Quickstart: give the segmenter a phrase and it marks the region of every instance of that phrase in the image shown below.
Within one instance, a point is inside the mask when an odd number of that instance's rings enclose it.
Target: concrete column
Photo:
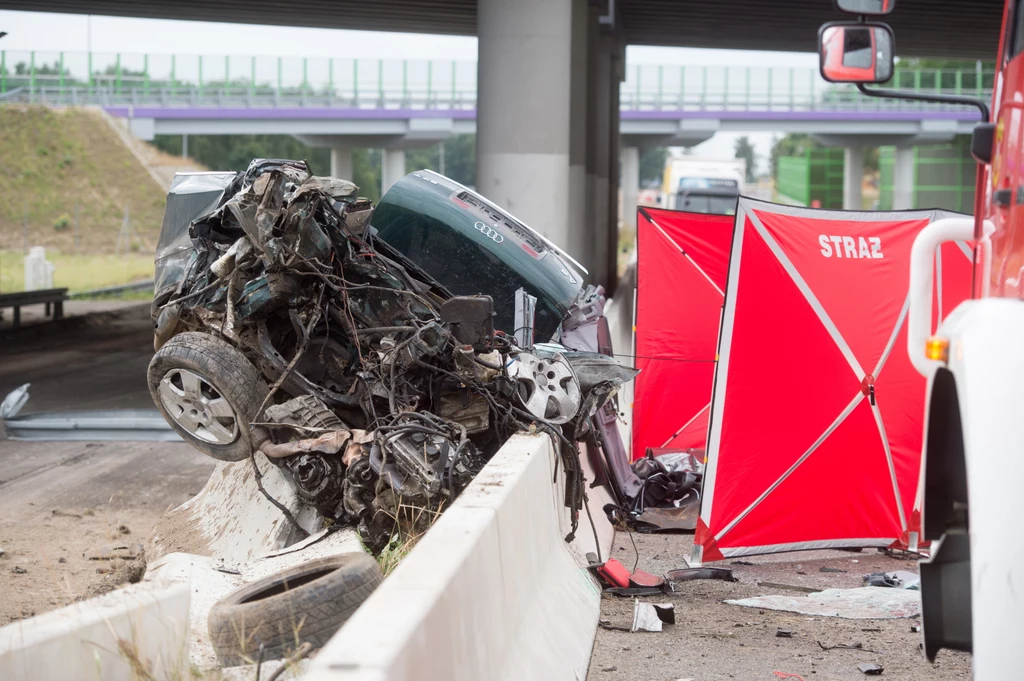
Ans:
[[[610,297],[614,293],[618,275],[618,242],[620,207],[620,157],[621,143],[620,120],[620,85],[625,77],[625,49],[615,38],[611,46],[609,65],[609,139],[608,148],[609,152],[608,199],[608,229],[606,237],[605,264],[605,278],[601,281]]]
[[[899,210],[914,208],[914,186],[915,182],[914,147],[896,147],[893,172],[893,194],[892,209]]]
[[[406,174],[405,169],[405,149],[384,149],[382,152],[382,196],[394,184]]]
[[[594,67],[593,94],[591,105],[595,112],[593,120],[593,133],[590,137],[591,148],[588,153],[594,153],[594,169],[594,213],[588,240],[590,247],[588,256],[584,263],[590,269],[591,281],[602,284],[608,281],[607,269],[609,222],[609,187],[611,129],[610,125],[612,80],[611,73],[611,38],[602,33],[598,36]]]
[[[844,181],[843,208],[847,210],[862,210],[863,206],[862,189],[864,148],[860,146],[846,146],[844,152]]]
[[[588,41],[591,22],[589,0],[572,0],[572,33],[571,56],[569,174],[568,215],[568,252],[575,258],[583,262],[585,255],[587,224],[587,186],[588,60]]]
[[[353,181],[353,171],[352,152],[350,148],[344,147],[333,147],[330,153],[330,176]]]
[[[593,243],[595,226],[597,222],[598,195],[597,190],[597,127],[598,115],[597,96],[598,64],[600,52],[599,39],[600,35],[599,20],[601,11],[596,3],[589,3],[588,11],[587,68],[585,166],[586,174],[585,197],[585,224],[583,242],[583,247],[577,259],[589,269],[593,267],[594,248]]]
[[[477,0],[478,65],[477,130],[476,142],[478,191],[529,224],[562,248],[568,246],[569,161],[572,22],[572,0]]]
[[[622,195],[621,218],[624,225],[636,228],[636,209],[638,204],[639,184],[639,147],[625,146],[621,148],[621,187]]]

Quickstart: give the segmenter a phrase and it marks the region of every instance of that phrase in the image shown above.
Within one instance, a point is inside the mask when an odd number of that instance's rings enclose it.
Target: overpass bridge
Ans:
[[[642,102],[629,103],[625,46],[635,44],[762,50],[812,51],[820,23],[843,16],[824,0],[693,0],[516,0],[378,0],[371,2],[309,0],[301,6],[243,0],[180,0],[155,4],[149,0],[0,0],[4,9],[350,29],[474,35],[478,38],[476,167],[478,190],[575,254],[590,267],[594,279],[612,288],[616,263],[618,192],[620,165],[628,172],[635,164],[628,153],[621,160],[622,136],[619,120],[623,102],[628,110],[643,110]],[[899,56],[940,56],[946,59],[991,59],[997,50],[1002,0],[900,0],[896,11],[885,18],[899,35]],[[228,85],[247,67],[223,56]],[[302,84],[313,80],[311,73],[302,74],[303,59],[291,60]],[[720,111],[732,111],[733,72],[729,72],[728,107]],[[856,168],[859,155],[852,146],[848,165]],[[639,89],[647,93],[649,79],[644,78]],[[751,77],[751,87],[763,81]],[[195,84],[205,92],[207,82]]]
[[[331,149],[332,175],[350,176],[352,148],[383,148],[383,189],[405,174],[405,150],[435,144],[452,135],[477,132],[477,63],[433,60],[384,60],[255,56],[13,52],[0,52],[0,102],[31,102],[49,105],[98,105],[125,121],[139,138],[151,140],[157,135],[289,134],[312,146]],[[979,117],[974,108],[864,97],[854,87],[823,82],[815,69],[626,64],[618,90],[618,135],[625,218],[631,219],[638,191],[640,150],[653,145],[694,146],[720,131],[746,132],[769,131],[810,133],[827,145],[844,147],[847,183],[844,201],[848,207],[860,206],[860,178],[865,147],[896,145],[895,196],[910,198],[913,180],[912,145],[945,141],[970,132]],[[891,86],[918,91],[990,96],[994,74],[979,68],[898,70]]]

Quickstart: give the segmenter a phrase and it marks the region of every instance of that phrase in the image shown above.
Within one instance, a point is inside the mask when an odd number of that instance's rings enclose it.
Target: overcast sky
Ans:
[[[9,34],[0,41],[2,50],[60,52],[87,51],[104,52],[224,55],[254,55],[389,59],[436,59],[476,61],[477,39],[469,37],[197,22],[6,11],[0,11],[0,29]],[[627,48],[627,64],[663,64],[797,67],[816,68],[817,55],[804,53],[762,52],[637,46]],[[732,158],[734,139],[740,135],[721,133],[695,149],[695,153],[703,156]],[[772,134],[763,132],[749,134],[763,163],[770,149]]]

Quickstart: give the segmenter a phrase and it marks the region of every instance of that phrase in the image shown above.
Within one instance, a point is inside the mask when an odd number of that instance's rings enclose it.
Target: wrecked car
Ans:
[[[533,427],[551,434],[568,473],[566,499],[575,520],[585,496],[577,442],[587,442],[597,452],[613,435],[621,452],[612,401],[617,387],[636,373],[599,351],[608,337],[601,289],[583,286],[582,268],[524,225],[469,190],[429,171],[417,171],[398,183],[375,209],[350,181],[314,176],[304,161],[256,159],[244,172],[179,174],[170,192],[157,251],[153,313],[155,353],[147,377],[154,402],[175,431],[198,450],[223,461],[241,461],[262,454],[286,473],[303,501],[331,521],[356,527],[365,544],[377,554],[397,531],[420,525],[449,504],[513,432]],[[629,472],[623,451],[620,469]]]

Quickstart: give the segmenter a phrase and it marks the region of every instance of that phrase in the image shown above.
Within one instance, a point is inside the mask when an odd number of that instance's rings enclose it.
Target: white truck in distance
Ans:
[[[659,198],[659,205],[664,208],[709,214],[734,214],[737,196],[742,192],[744,179],[746,175],[746,162],[742,159],[717,160],[678,155],[668,157],[665,165],[662,188]]]

